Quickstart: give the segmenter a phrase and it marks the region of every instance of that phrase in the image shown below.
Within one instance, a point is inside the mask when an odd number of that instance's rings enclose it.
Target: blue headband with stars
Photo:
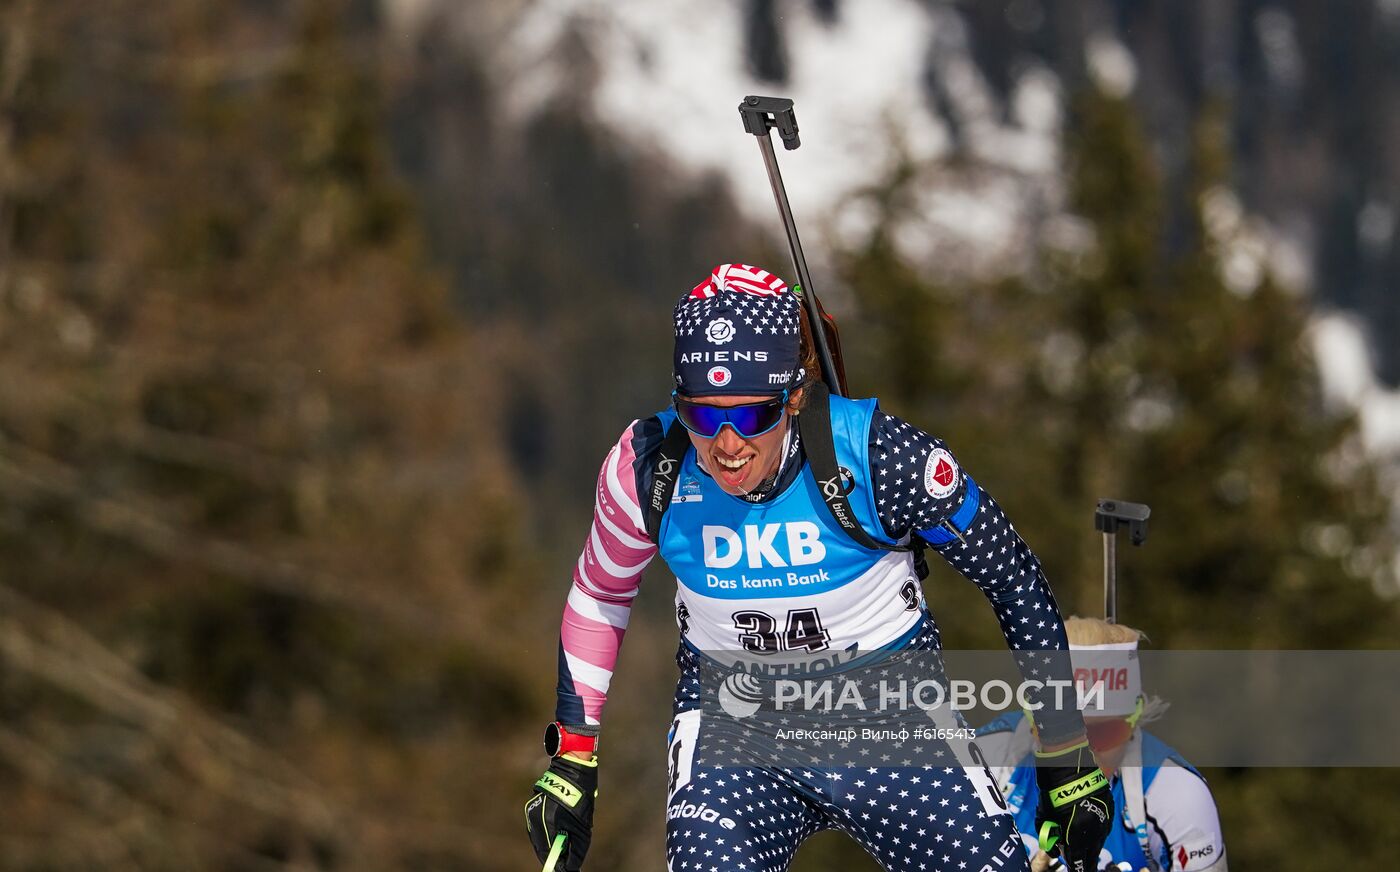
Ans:
[[[785,288],[777,293],[759,294],[723,286],[707,295],[688,294],[679,301],[674,310],[675,341],[673,367],[676,389],[682,396],[770,396],[797,385],[806,374],[800,364],[800,318],[804,317],[798,298]]]

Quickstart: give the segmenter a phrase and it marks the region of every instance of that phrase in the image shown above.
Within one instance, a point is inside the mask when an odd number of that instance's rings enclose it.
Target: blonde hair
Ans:
[[[1065,621],[1066,630],[1070,643],[1077,645],[1095,645],[1137,642],[1148,638],[1144,632],[1122,624],[1110,623],[1103,619],[1072,616]]]

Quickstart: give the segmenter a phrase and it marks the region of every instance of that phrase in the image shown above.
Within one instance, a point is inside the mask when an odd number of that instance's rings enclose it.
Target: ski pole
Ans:
[[[1049,852],[1055,849],[1061,840],[1059,824],[1050,821],[1046,821],[1041,824],[1037,837],[1037,843],[1039,850],[1031,857],[1031,864],[1032,872],[1056,872],[1064,868],[1064,864],[1058,856],[1052,856]]]
[[[1117,616],[1116,566],[1116,538],[1118,530],[1126,524],[1129,529],[1130,540],[1134,546],[1141,546],[1146,540],[1150,507],[1144,504],[1108,499],[1099,499],[1095,514],[1095,527],[1103,534],[1104,554],[1104,608],[1106,621],[1116,624]]]
[[[550,853],[547,855],[542,872],[555,872],[555,868],[558,861],[564,850],[567,837],[565,833],[560,833],[555,836]]]
[[[770,129],[777,128],[786,150],[793,150],[801,146],[792,100],[788,98],[767,97],[750,95],[738,107],[746,131],[757,138],[777,207],[787,236],[790,252],[810,326],[824,380],[833,394],[848,395],[842,369],[833,355],[832,343],[828,342],[824,324],[830,324],[819,304],[810,276],[769,133]],[[839,354],[839,345],[834,352]]]

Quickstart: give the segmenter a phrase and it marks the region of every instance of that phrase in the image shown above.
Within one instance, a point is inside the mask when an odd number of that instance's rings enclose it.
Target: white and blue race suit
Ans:
[[[885,869],[993,871],[1027,868],[1012,821],[985,768],[942,765],[947,758],[861,768],[781,767],[758,758],[724,766],[704,766],[690,757],[704,727],[694,666],[710,652],[933,650],[941,646],[909,553],[866,549],[844,533],[830,514],[793,426],[788,428],[785,456],[775,485],[758,501],[725,493],[687,450],[656,544],[647,535],[638,496],[648,494],[659,447],[675,413],[666,410],[631,425],[607,457],[600,475],[593,529],[578,562],[561,633],[558,719],[596,726],[641,570],[658,550],[677,579],[676,612],[682,643],[678,659],[682,669],[668,749],[671,769],[667,808],[667,868],[695,872],[785,870],[799,844],[810,834],[830,827],[850,833]],[[838,465],[848,474],[848,500],[867,534],[891,545],[921,535],[942,558],[985,592],[1012,651],[1068,650],[1063,621],[1038,562],[991,496],[966,475],[942,441],[878,409],[874,401],[831,397],[831,421]],[[1047,741],[1079,734],[1083,724],[1077,711],[1051,713],[1049,707],[1037,717]]]
[[[1135,729],[1112,785],[1116,805],[1111,831],[1100,854],[1098,869],[1116,872],[1179,872],[1227,872],[1226,854],[1217,809],[1204,778],[1181,754],[1149,732]],[[1036,852],[1035,829],[1036,790],[1031,731],[1021,712],[1013,712],[999,717],[978,730],[978,743],[1015,818],[1028,854]]]
[[[682,462],[675,495],[661,526],[660,553],[678,579],[677,606],[690,614],[685,641],[695,649],[721,651],[738,645],[750,651],[875,649],[910,642],[923,622],[918,581],[907,552],[867,550],[843,532],[824,504],[821,491],[809,467],[773,498],[756,504],[726,493],[700,467],[692,450]],[[832,403],[832,425],[839,466],[849,470],[863,468],[874,401]],[[874,488],[857,487],[848,497],[860,523],[883,542],[897,544],[879,521]],[[968,522],[978,505],[978,486],[966,479],[954,521]],[[940,488],[952,492],[952,482]]]

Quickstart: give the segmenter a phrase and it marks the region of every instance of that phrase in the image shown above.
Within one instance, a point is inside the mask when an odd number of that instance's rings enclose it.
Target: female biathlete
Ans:
[[[540,860],[571,872],[581,868],[591,837],[601,713],[641,572],[658,551],[676,577],[681,673],[671,736],[666,855],[669,872],[782,872],[805,837],[831,827],[850,834],[887,870],[1024,871],[1028,864],[1013,820],[982,766],[944,765],[949,757],[937,752],[911,765],[856,767],[785,766],[759,757],[730,766],[708,766],[690,755],[706,728],[696,675],[713,652],[852,651],[938,651],[940,637],[917,584],[911,541],[917,536],[988,596],[1012,653],[1068,650],[1063,620],[1039,564],[994,499],[963,470],[942,440],[879,410],[875,401],[825,396],[800,301],[778,277],[756,267],[725,263],[680,300],[674,311],[674,391],[671,407],[631,424],[608,454],[598,479],[594,521],[574,572],[560,631],[557,718],[546,730],[546,751],[552,759],[525,808],[529,835]],[[1070,694],[1067,706],[1037,705],[1039,821],[1056,833],[1055,851],[1073,871],[1092,870],[1113,814],[1111,791],[1086,742],[1084,724]],[[819,482],[812,459],[833,449],[840,475]],[[840,493],[846,524],[828,504]]]
[[[1119,676],[1105,682],[1104,702],[1084,712],[1090,745],[1112,781],[1116,812],[1096,868],[1132,872],[1227,872],[1228,864],[1218,812],[1205,778],[1176,750],[1143,728],[1166,710],[1163,701],[1145,696],[1136,652],[1143,635],[1138,629],[1093,618],[1072,617],[1065,622],[1073,661],[1079,675]],[[1021,712],[1011,712],[979,729],[977,743],[1020,826],[1029,827],[1035,819],[1033,754],[1035,729]],[[1039,851],[1034,839],[1027,839],[1026,850],[1034,855]]]

